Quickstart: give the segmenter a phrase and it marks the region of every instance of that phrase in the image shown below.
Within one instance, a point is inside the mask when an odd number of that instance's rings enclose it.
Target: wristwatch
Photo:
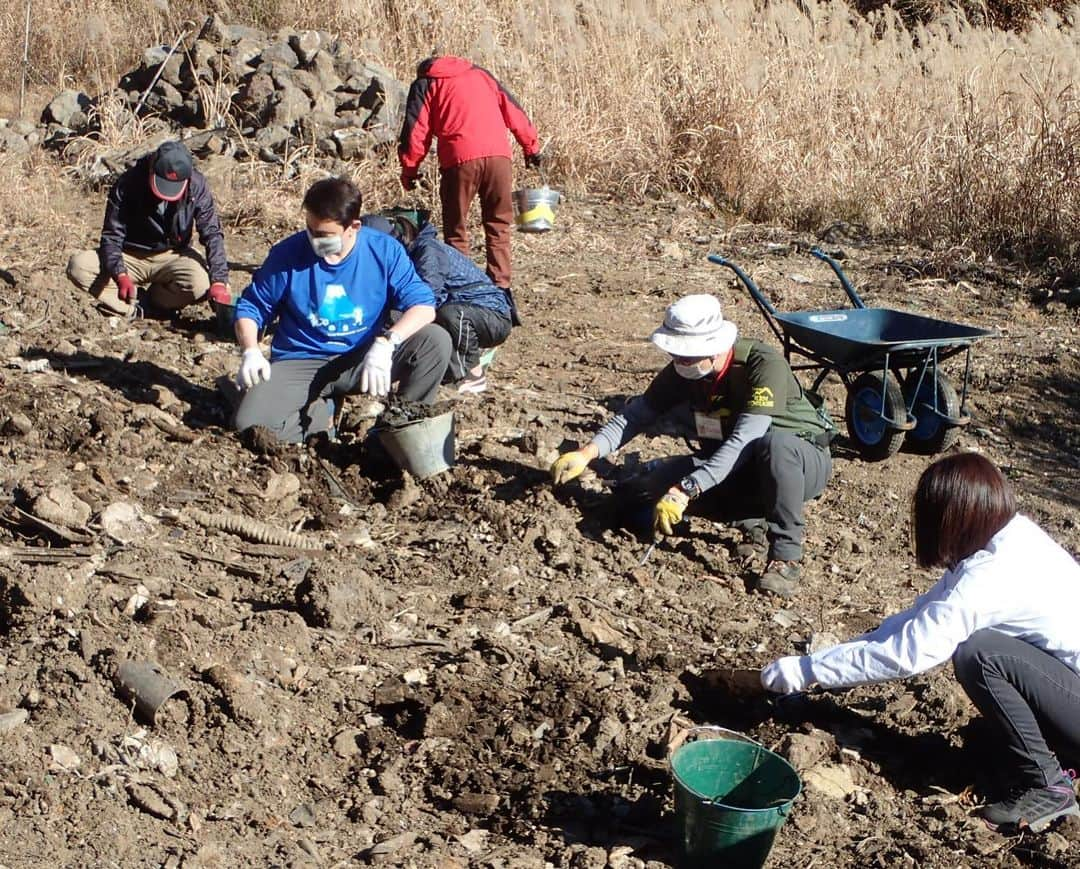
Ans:
[[[688,498],[692,500],[700,496],[702,492],[701,487],[692,477],[688,476],[679,481],[678,487]]]
[[[395,351],[404,341],[402,336],[388,328],[380,333],[379,337],[383,338],[389,342]]]

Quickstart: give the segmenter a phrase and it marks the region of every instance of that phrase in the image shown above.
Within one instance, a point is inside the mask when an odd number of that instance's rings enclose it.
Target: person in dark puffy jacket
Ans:
[[[153,153],[145,156],[119,177],[109,192],[99,249],[78,252],[70,258],[66,274],[75,285],[93,294],[104,312],[123,315],[133,314],[139,286],[148,286],[148,303],[162,311],[175,311],[209,296],[219,302],[229,301],[228,268],[222,229],[206,178],[194,168],[189,150],[180,141],[166,141]],[[206,262],[190,247],[195,228],[206,252]]]
[[[511,286],[510,230],[513,221],[511,151],[506,130],[512,133],[523,150],[526,166],[540,166],[541,158],[536,130],[512,95],[486,70],[462,58],[448,55],[428,58],[418,65],[417,76],[409,91],[398,149],[403,189],[412,190],[416,185],[420,165],[428,152],[433,137],[437,139],[443,231],[446,242],[469,256],[467,217],[472,200],[479,195],[486,247],[487,272],[494,284],[507,289]]]
[[[449,333],[453,347],[447,375],[461,393],[480,393],[487,389],[486,373],[480,361],[482,350],[500,345],[506,340],[516,319],[516,313],[510,291],[497,286],[469,257],[438,239],[435,226],[429,222],[425,210],[391,209],[378,215],[366,215],[361,219],[364,226],[390,234],[404,245],[418,274],[434,291],[436,310],[435,322]]]

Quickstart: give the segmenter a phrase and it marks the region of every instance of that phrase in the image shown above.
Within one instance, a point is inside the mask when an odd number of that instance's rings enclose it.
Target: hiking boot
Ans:
[[[1015,831],[1026,828],[1035,833],[1042,832],[1055,820],[1062,817],[1080,815],[1080,811],[1071,781],[1064,777],[1048,787],[1017,788],[1004,800],[985,806],[980,813],[988,827],[993,830]]]
[[[772,594],[785,598],[791,598],[797,590],[801,574],[801,569],[799,563],[794,561],[784,561],[775,559],[770,561],[757,581],[756,588],[759,592]]]
[[[486,375],[482,373],[479,375],[474,375],[470,373],[456,384],[456,390],[458,394],[478,394],[484,392],[487,388]]]
[[[756,525],[743,530],[743,540],[734,549],[736,556],[744,561],[750,561],[758,559],[764,559],[768,545],[765,526]]]

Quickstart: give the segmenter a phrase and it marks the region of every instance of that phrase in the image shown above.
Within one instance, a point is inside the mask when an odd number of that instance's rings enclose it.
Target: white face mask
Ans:
[[[677,374],[681,377],[688,380],[696,380],[701,379],[709,375],[713,370],[713,363],[712,359],[705,359],[694,365],[683,365],[677,362],[673,362],[673,366]]]
[[[325,236],[314,236],[311,231],[307,229],[307,235],[312,248],[317,256],[324,259],[329,256],[336,256],[340,254],[343,248],[343,240],[341,235]]]

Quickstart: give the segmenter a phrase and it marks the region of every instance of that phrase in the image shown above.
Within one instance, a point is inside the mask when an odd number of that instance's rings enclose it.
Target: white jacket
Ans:
[[[767,689],[784,692],[803,690],[815,682],[825,687],[842,687],[907,677],[927,670],[950,659],[958,646],[980,629],[994,629],[1052,654],[1080,675],[1080,565],[1034,522],[1018,514],[980,550],[949,571],[907,610],[889,617],[875,630],[850,641],[807,656],[783,657],[764,668],[760,678]]]

